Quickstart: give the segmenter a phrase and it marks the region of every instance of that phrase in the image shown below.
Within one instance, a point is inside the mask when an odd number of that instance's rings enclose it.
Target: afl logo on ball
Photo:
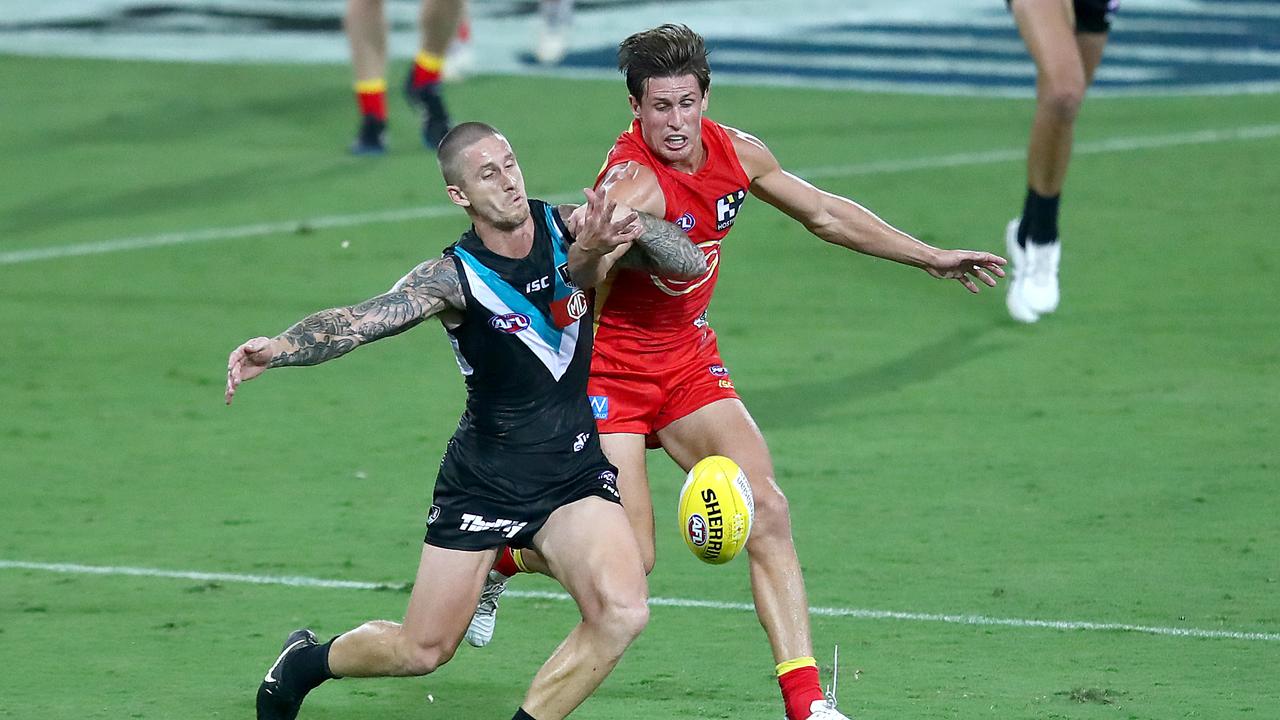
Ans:
[[[526,329],[530,326],[530,320],[528,316],[520,313],[510,313],[502,315],[495,315],[489,319],[489,324],[493,329],[510,334],[514,334]]]
[[[693,544],[699,547],[704,546],[707,540],[706,523],[703,517],[698,514],[694,514],[689,517],[687,530],[689,538]]]

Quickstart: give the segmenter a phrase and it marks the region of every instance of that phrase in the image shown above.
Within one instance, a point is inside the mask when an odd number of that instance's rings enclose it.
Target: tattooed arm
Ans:
[[[603,279],[614,265],[636,269],[678,279],[698,278],[708,270],[704,253],[675,225],[645,212],[629,211],[619,205],[614,212],[615,218],[628,213],[633,219],[626,231],[618,231],[606,241],[588,239],[586,233],[586,214],[590,206],[563,205],[558,208],[577,239],[570,251],[569,270],[579,288],[591,287]],[[596,194],[590,197],[599,199],[604,196]]]
[[[429,317],[450,309],[462,309],[465,303],[454,263],[447,258],[437,258],[423,263],[397,282],[388,292],[353,306],[324,310],[308,316],[274,338],[258,337],[245,342],[234,350],[229,357],[225,400],[229,405],[239,384],[275,367],[315,365],[341,356],[361,345],[406,331]]]
[[[635,241],[634,246],[619,259],[619,266],[644,270],[655,274],[680,280],[696,279],[706,273],[708,268],[705,255],[678,226],[647,213],[639,212],[643,229]]]

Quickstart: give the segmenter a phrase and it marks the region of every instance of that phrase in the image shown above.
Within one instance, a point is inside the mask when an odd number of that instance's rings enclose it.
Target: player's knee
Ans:
[[[750,549],[751,542],[758,539],[762,542],[785,538],[789,540],[791,532],[788,500],[771,477],[766,487],[754,489],[755,516],[748,547]]]
[[[407,675],[420,676],[429,674],[445,664],[452,658],[457,648],[457,644],[427,643],[412,642],[403,648],[401,660],[403,669]]]
[[[1083,80],[1070,80],[1051,83],[1045,90],[1041,102],[1052,118],[1061,123],[1073,123],[1078,114],[1079,110],[1084,98],[1085,90]]]
[[[624,648],[641,633],[647,624],[649,616],[647,600],[643,592],[629,595],[611,598],[602,605],[598,613],[590,620],[609,635],[618,644],[619,649]]]

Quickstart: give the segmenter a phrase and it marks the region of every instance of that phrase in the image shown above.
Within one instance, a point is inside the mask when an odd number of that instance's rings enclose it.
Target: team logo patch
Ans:
[[[707,539],[707,528],[705,519],[699,514],[693,514],[689,517],[688,524],[688,536],[693,544],[699,547],[705,546]]]
[[[589,400],[594,418],[598,420],[608,419],[609,415],[609,400],[608,396],[597,396],[591,395]]]
[[[723,378],[718,381],[719,388],[728,389],[734,389],[734,385],[732,380]]]
[[[696,225],[696,220],[690,212],[685,212],[677,218],[674,223],[683,231],[688,232]]]
[[[495,315],[489,319],[489,325],[494,329],[509,334],[514,334],[522,331],[530,327],[530,317],[521,313],[509,313],[502,315]]]
[[[573,452],[579,452],[585,448],[587,443],[591,437],[589,433],[579,433],[576,437],[573,448]]]
[[[432,524],[438,520],[441,513],[441,508],[437,505],[433,504],[430,509],[427,521],[428,526]]]
[[[556,267],[558,274],[565,285],[571,288],[576,288],[568,269],[567,263],[563,263]]]
[[[729,377],[729,371],[722,365],[715,364],[717,365],[711,365],[707,368],[710,374],[717,377]]]
[[[717,231],[724,230],[732,225],[745,198],[745,189],[740,189],[719,198],[716,203]]]

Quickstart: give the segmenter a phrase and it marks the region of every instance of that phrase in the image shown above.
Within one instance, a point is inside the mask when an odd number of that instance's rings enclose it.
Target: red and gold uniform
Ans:
[[[616,268],[597,290],[595,346],[588,389],[600,433],[636,433],[648,435],[716,400],[737,397],[731,377],[720,360],[715,335],[705,318],[718,276],[721,242],[730,230],[747,193],[749,182],[725,128],[703,117],[700,126],[706,161],[696,173],[688,174],[667,166],[646,146],[637,121],[621,135],[609,153],[596,184],[611,167],[630,161],[642,164],[654,172],[665,199],[665,219],[680,227],[706,255],[708,272],[695,280],[679,281],[628,268]]]

